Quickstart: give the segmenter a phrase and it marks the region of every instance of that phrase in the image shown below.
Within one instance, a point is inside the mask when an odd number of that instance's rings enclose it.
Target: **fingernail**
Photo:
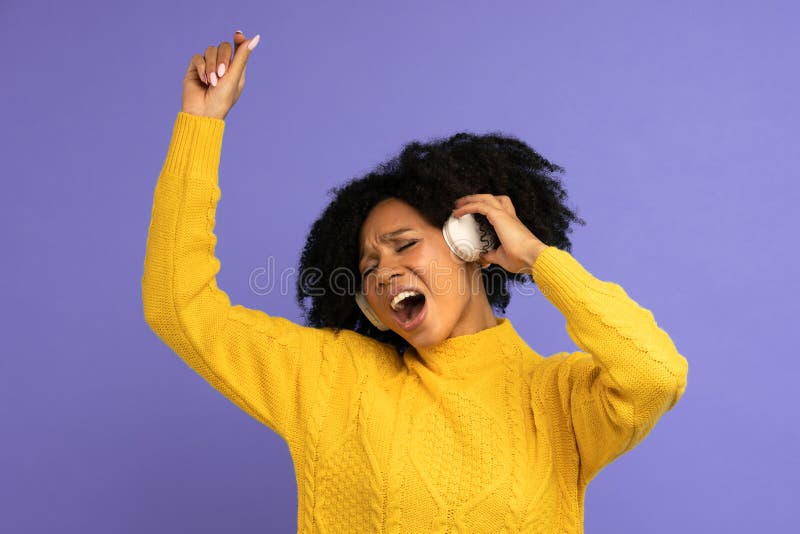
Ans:
[[[248,45],[248,48],[252,51],[257,45],[260,39],[260,34],[254,37]]]
[[[235,33],[239,33],[242,34],[244,33],[240,30],[236,30]]]
[[[224,75],[225,71],[225,64],[220,64],[218,67],[218,73],[219,77],[222,77]]]
[[[217,77],[215,73],[213,72],[211,72],[209,77],[210,77],[211,82],[212,86],[216,87],[217,85]]]

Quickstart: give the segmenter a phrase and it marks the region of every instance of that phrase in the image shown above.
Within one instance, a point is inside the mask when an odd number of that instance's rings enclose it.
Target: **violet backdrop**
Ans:
[[[234,406],[193,372],[152,333],[143,317],[140,287],[153,192],[180,104],[182,78],[191,56],[242,31],[263,36],[249,61],[245,91],[227,118],[221,161],[216,253],[223,264],[217,281],[234,302],[300,321],[292,292],[255,292],[250,275],[271,262],[278,272],[295,267],[306,233],[329,199],[325,191],[393,156],[408,141],[467,131],[502,131],[518,136],[560,166],[570,203],[588,223],[571,234],[574,256],[597,277],[618,283],[655,317],[690,363],[686,395],[639,446],[604,469],[588,487],[585,516],[587,533],[782,532],[793,528],[799,462],[796,399],[799,365],[792,343],[776,341],[797,331],[798,259],[795,214],[798,201],[798,4],[790,2],[452,2],[274,2],[21,2],[0,2],[3,124],[0,134],[4,185],[2,290],[5,300],[0,368],[0,531],[11,533],[296,532],[297,490],[289,450],[281,438]],[[539,293],[512,299],[508,315],[529,344],[542,355],[577,349],[566,333],[563,316]]]

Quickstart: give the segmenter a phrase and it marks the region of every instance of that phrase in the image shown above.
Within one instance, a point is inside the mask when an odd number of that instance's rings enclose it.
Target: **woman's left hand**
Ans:
[[[505,195],[474,194],[462,197],[456,200],[452,216],[459,217],[467,213],[479,213],[485,216],[496,232],[500,241],[500,246],[481,255],[479,261],[482,267],[486,267],[490,264],[496,264],[508,271],[514,273],[530,273],[533,265],[540,252],[548,246],[537,238],[520,220],[516,215],[515,209],[509,197]]]

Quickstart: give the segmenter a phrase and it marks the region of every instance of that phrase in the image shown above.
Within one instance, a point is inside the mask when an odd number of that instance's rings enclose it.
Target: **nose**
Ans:
[[[372,293],[379,298],[386,295],[390,289],[390,285],[397,282],[402,273],[400,267],[381,266],[375,268],[367,275],[367,279],[362,282],[364,290]],[[371,285],[371,290],[365,289]]]
[[[388,284],[391,283],[392,279],[400,275],[399,268],[386,267],[384,268],[376,269],[376,280],[378,287],[384,287]]]

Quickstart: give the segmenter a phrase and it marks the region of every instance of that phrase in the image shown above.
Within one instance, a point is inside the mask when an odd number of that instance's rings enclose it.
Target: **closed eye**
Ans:
[[[397,252],[400,252],[404,250],[417,243],[417,239],[404,245],[398,249],[397,248]],[[374,267],[371,267],[363,272],[362,277],[366,277],[373,269],[374,271]]]
[[[416,241],[412,241],[405,245],[399,248],[398,251],[399,252],[415,244],[418,241],[414,240]]]

